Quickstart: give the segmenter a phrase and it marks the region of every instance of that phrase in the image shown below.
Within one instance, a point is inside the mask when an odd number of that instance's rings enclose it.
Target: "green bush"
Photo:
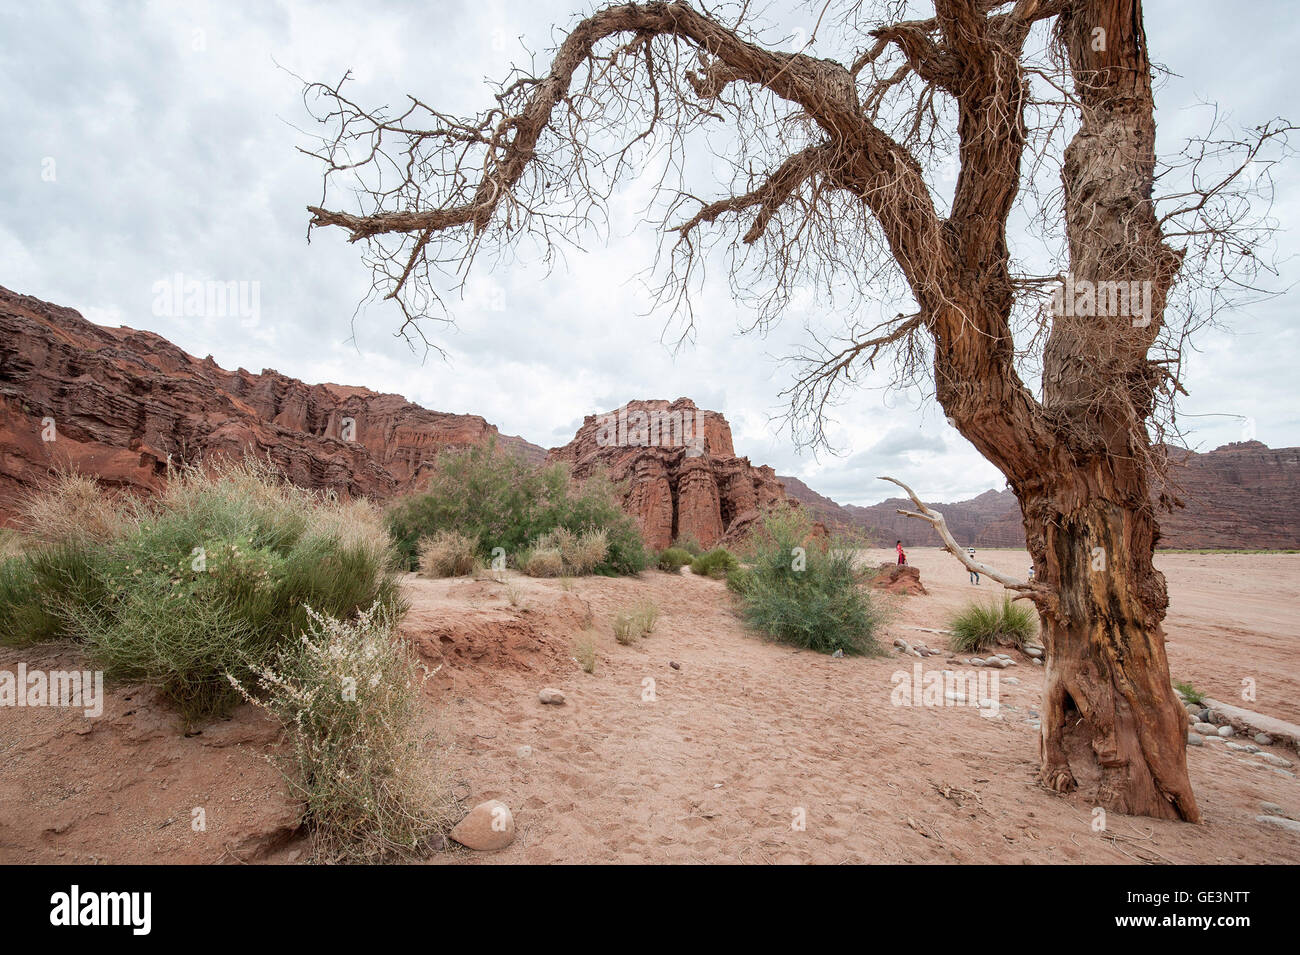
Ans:
[[[367,502],[340,503],[284,483],[268,466],[247,462],[206,471],[187,469],[172,475],[166,490],[157,500],[138,505],[105,535],[74,541],[59,529],[74,525],[62,504],[52,498],[42,504],[58,534],[35,535],[40,539],[65,538],[0,567],[0,596],[18,598],[0,611],[6,639],[16,643],[71,636],[84,644],[89,660],[109,678],[156,685],[190,723],[224,713],[239,699],[226,674],[244,680],[279,647],[290,643],[308,626],[307,606],[343,620],[378,602],[392,613],[401,611],[392,556],[381,513]]]
[[[738,567],[739,563],[735,556],[724,548],[716,548],[695,558],[690,565],[693,573],[710,577],[714,579],[723,579],[732,571]]]
[[[742,596],[751,591],[755,585],[757,579],[753,570],[743,566],[738,566],[728,573],[726,580],[728,590],[735,594]]]
[[[1008,594],[987,603],[970,603],[949,620],[950,644],[953,650],[960,652],[974,652],[989,649],[996,645],[1022,647],[1037,635],[1037,615],[1031,606],[1014,602]]]
[[[682,567],[692,563],[694,558],[691,553],[683,549],[675,547],[670,547],[660,552],[656,560],[656,566],[661,570],[672,573],[678,573]]]
[[[577,535],[605,532],[606,554],[591,570],[602,575],[637,574],[650,563],[635,521],[621,509],[621,490],[601,474],[580,482],[573,481],[562,462],[534,469],[515,455],[497,452],[493,444],[441,455],[425,490],[393,504],[387,519],[399,553],[410,569],[416,566],[419,540],[442,531],[456,531],[478,540],[479,558],[491,562],[494,548],[501,548],[519,563],[518,554],[533,548],[538,539],[560,528]]]
[[[842,651],[846,655],[874,655],[883,652],[874,637],[883,617],[868,592],[857,583],[853,565],[853,551],[846,547],[819,547],[811,542],[811,523],[804,513],[790,509],[768,513],[750,540],[751,568],[735,568],[728,576],[728,588],[740,598],[742,617],[750,628],[782,642],[824,653]]]
[[[93,606],[102,602],[107,593],[99,565],[103,563],[104,553],[93,545],[82,542],[65,542],[37,546],[26,554],[0,562],[0,643],[15,646],[73,637],[66,608],[73,606]]]
[[[688,535],[688,536],[678,538],[672,545],[673,548],[686,551],[692,558],[697,557],[704,553],[703,549],[696,539]]]

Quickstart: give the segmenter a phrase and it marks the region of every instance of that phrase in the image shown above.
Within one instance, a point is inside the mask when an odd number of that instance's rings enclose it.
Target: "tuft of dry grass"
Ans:
[[[26,551],[26,547],[23,535],[14,529],[6,527],[0,527],[0,562],[9,558],[22,556]]]
[[[121,536],[131,524],[134,517],[134,507],[119,494],[102,487],[95,479],[68,471],[58,471],[40,484],[18,506],[18,525],[37,543],[55,545],[103,544]]]
[[[642,637],[647,636],[653,631],[660,614],[659,606],[652,601],[647,600],[638,604],[633,611],[633,620]]]
[[[429,577],[454,577],[471,575],[478,567],[478,540],[456,531],[440,530],[430,537],[422,538],[419,543],[419,570]]]
[[[658,606],[652,601],[646,600],[629,610],[619,611],[613,619],[613,630],[616,641],[623,645],[631,645],[638,639],[646,636],[653,631],[660,613]]]
[[[590,529],[579,534],[562,527],[558,527],[536,538],[531,547],[520,555],[518,562],[521,569],[530,576],[541,577],[577,576],[591,574],[596,568],[605,562],[609,552],[609,539],[605,529]]]
[[[589,674],[594,674],[597,661],[596,647],[594,635],[589,632],[585,632],[575,640],[575,658],[583,670]]]
[[[633,614],[624,611],[616,614],[613,620],[613,631],[616,641],[622,645],[632,645],[641,634],[635,622]]]

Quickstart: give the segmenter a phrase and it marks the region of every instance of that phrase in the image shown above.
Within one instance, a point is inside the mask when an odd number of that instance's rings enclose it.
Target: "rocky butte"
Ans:
[[[720,413],[698,408],[688,397],[674,400],[635,400],[612,412],[587,416],[571,443],[551,450],[547,460],[567,462],[578,479],[604,468],[615,481],[627,481],[625,509],[637,519],[648,547],[658,551],[680,538],[692,537],[705,548],[737,538],[758,517],[760,509],[787,501],[783,486],[770,466],[753,467],[748,458],[736,456],[730,426]]]

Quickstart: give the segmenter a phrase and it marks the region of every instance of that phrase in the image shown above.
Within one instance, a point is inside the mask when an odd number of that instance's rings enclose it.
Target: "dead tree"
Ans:
[[[1260,261],[1253,252],[1269,225],[1253,208],[1233,205],[1244,176],[1257,186],[1288,127],[1270,124],[1241,139],[1204,137],[1168,167],[1157,167],[1150,63],[1140,0],[934,0],[934,16],[904,19],[904,3],[815,5],[813,35],[801,46],[764,44],[744,2],[719,13],[680,2],[612,5],[576,22],[543,70],[518,70],[497,87],[494,105],[476,117],[449,116],[413,96],[398,110],[361,108],[339,84],[308,84],[307,105],[326,129],[315,155],[325,164],[323,200],[309,208],[312,226],[337,226],[366,247],[377,293],[399,305],[407,335],[438,312],[444,292],[482,252],[511,248],[528,235],[552,251],[596,226],[618,181],[657,169],[665,244],[657,266],[660,296],[691,321],[689,293],[720,237],[726,241],[737,295],[756,294],[760,322],[779,317],[795,287],[847,280],[864,302],[905,301],[896,319],[851,325],[839,345],[817,343],[789,394],[794,420],[811,422],[810,440],[822,439],[824,414],[859,370],[892,353],[905,376],[922,370],[950,423],[1005,475],[1020,503],[1037,579],[1022,592],[1040,610],[1047,660],[1040,780],[1058,793],[1080,788],[1097,804],[1119,811],[1195,821],[1200,817],[1187,775],[1185,717],[1171,686],[1164,645],[1165,581],[1152,562],[1158,530],[1152,495],[1161,460],[1151,432],[1178,388],[1178,349],[1190,329],[1211,319],[1227,287],[1248,288]],[[722,198],[696,199],[686,184],[702,132],[729,124],[732,186]],[[1057,248],[1047,269],[1013,271],[1008,222],[1019,203]],[[1215,279],[1188,282],[1190,305],[1177,323],[1167,315],[1176,281],[1213,273]],[[841,58],[817,58],[806,51],[821,29],[836,31]],[[958,159],[950,198],[931,180],[945,154]],[[1163,169],[1177,190],[1161,202],[1153,193]],[[1042,303],[1064,276],[1068,288],[1050,309]]]

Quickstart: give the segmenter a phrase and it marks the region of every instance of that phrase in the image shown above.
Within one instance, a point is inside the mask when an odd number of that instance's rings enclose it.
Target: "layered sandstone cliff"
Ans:
[[[627,481],[625,509],[637,519],[648,547],[659,551],[677,539],[690,537],[706,548],[738,537],[758,516],[761,509],[787,501],[783,488],[771,467],[757,467],[735,453],[730,426],[720,413],[697,408],[691,399],[680,398],[675,401],[658,400],[634,401],[608,414],[586,416],[574,439],[568,445],[550,450],[547,460],[568,462],[575,477],[584,478],[603,468],[615,481]]]
[[[310,385],[268,369],[258,373],[223,370],[212,358],[198,359],[151,332],[96,326],[74,311],[0,288],[0,523],[12,517],[16,499],[55,468],[63,467],[98,476],[109,484],[149,493],[161,488],[168,465],[252,453],[268,457],[291,480],[303,486],[382,498],[413,487],[442,449],[491,441],[538,464],[546,452],[518,437],[503,436],[481,417],[428,411],[398,396],[333,384]]]

